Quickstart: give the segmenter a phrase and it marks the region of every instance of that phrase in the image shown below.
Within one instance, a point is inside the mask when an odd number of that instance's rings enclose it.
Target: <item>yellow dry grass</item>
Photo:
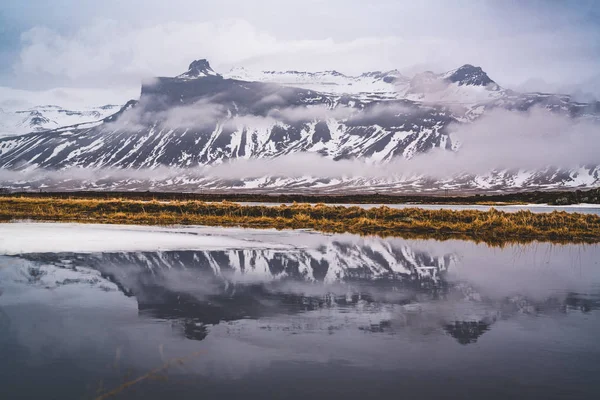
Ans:
[[[545,241],[581,243],[600,243],[600,216],[587,214],[556,212],[539,214],[526,211],[507,213],[494,210],[486,211],[464,210],[460,211],[444,210],[426,210],[417,208],[395,209],[384,206],[369,209],[319,204],[313,206],[306,204],[282,205],[277,207],[263,206],[242,206],[232,202],[210,203],[199,201],[172,201],[168,202],[116,199],[74,199],[54,198],[0,197],[0,221],[25,220],[126,224],[172,225],[177,224],[189,225],[234,226],[258,228],[292,229],[305,228],[326,232],[366,234],[409,237],[447,239],[455,238],[476,240],[494,244],[539,240]]]

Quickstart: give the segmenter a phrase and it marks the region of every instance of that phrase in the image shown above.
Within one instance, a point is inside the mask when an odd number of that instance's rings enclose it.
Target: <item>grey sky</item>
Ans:
[[[516,86],[529,80],[534,89],[585,83],[591,87],[600,81],[600,1],[431,0],[427,1],[374,0],[370,2],[355,0],[253,0],[229,0],[209,1],[187,0],[102,0],[4,0],[0,6],[0,86],[33,90],[72,86],[94,88],[136,87],[145,76],[172,75],[184,71],[192,59],[208,57],[216,70],[224,70],[236,65],[265,69],[301,69],[314,70],[333,69],[353,73],[369,70],[398,68],[407,72],[427,68],[441,71],[469,63],[482,66],[493,79],[506,86]]]

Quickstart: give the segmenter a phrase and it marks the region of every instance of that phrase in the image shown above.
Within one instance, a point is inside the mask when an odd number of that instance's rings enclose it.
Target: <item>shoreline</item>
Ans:
[[[396,209],[384,206],[369,209],[320,204],[314,205],[301,204],[274,206],[245,206],[230,202],[212,203],[197,201],[178,201],[166,202],[122,199],[65,199],[50,197],[25,198],[21,197],[0,197],[0,223],[18,220],[140,225],[195,225],[258,228],[293,229],[308,229],[328,233],[350,233],[364,235],[393,236],[408,238],[439,239],[464,239],[496,245],[518,242],[546,241],[560,243],[600,243],[600,216],[592,214],[568,213],[564,212],[534,213],[528,211],[504,212],[493,209],[489,211],[465,210],[430,210],[415,208]]]

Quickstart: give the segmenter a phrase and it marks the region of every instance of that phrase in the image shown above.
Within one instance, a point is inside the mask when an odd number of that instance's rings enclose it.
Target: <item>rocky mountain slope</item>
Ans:
[[[363,190],[367,188],[386,192],[408,187],[417,190],[431,188],[479,188],[588,186],[600,183],[600,171],[597,165],[587,165],[572,171],[549,167],[542,170],[497,170],[481,175],[460,174],[434,183],[429,177],[392,173],[386,177],[328,176],[287,176],[283,173],[232,178],[214,177],[196,167],[221,164],[236,160],[274,159],[293,154],[315,154],[335,161],[355,159],[377,164],[400,158],[409,159],[433,149],[458,150],[459,144],[452,136],[448,126],[470,123],[491,110],[502,108],[519,112],[538,107],[574,118],[599,119],[600,103],[576,103],[568,96],[533,93],[522,94],[503,89],[480,68],[468,64],[443,74],[426,72],[409,79],[395,71],[366,73],[358,76],[347,76],[335,71],[309,73],[293,71],[256,73],[235,69],[223,76],[215,72],[206,60],[196,60],[190,66],[188,71],[174,78],[162,77],[142,87],[140,100],[129,103],[113,115],[96,124],[29,134],[0,140],[0,168],[13,171],[88,169],[130,171],[124,174],[65,181],[57,175],[26,176],[19,183],[10,175],[1,184],[24,188],[43,185],[67,188],[104,188],[197,190],[201,188],[226,189],[274,189]],[[152,174],[135,176],[131,171],[161,168],[178,168],[165,179],[148,179]]]

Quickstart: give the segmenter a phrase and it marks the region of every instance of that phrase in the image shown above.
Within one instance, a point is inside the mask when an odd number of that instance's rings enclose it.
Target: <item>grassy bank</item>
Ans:
[[[493,210],[485,212],[472,210],[454,211],[449,210],[393,209],[384,206],[367,210],[357,207],[296,204],[292,206],[269,207],[265,206],[241,206],[231,202],[211,203],[196,201],[173,201],[169,202],[128,200],[124,199],[84,199],[0,197],[0,221],[24,220],[127,224],[156,224],[160,225],[183,224],[288,229],[308,228],[326,232],[344,232],[390,236],[446,239],[453,238],[469,239],[494,244],[539,240],[580,243],[600,243],[600,217],[596,215],[573,214],[564,212],[537,214],[526,211],[506,213]]]
[[[213,202],[229,201],[236,202],[312,203],[345,204],[399,204],[404,203],[427,204],[542,204],[563,205],[581,203],[593,203],[600,204],[600,189],[590,189],[583,191],[535,191],[495,194],[466,195],[454,192],[426,195],[422,194],[414,195],[368,194],[351,194],[345,195],[323,194],[276,194],[254,193],[220,193],[212,191],[201,193],[151,192],[104,192],[90,191],[68,192],[33,192],[15,193],[10,196],[19,197],[44,198],[48,197],[68,199],[72,198],[87,199],[108,199],[115,198],[133,200],[187,201],[191,200]]]

